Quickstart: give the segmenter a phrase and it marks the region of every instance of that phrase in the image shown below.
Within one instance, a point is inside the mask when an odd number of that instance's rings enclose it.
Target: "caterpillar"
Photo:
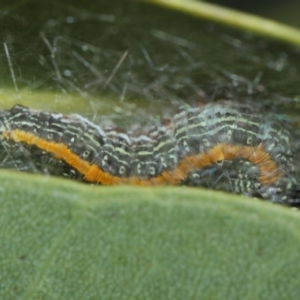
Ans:
[[[172,185],[185,185],[200,186],[253,196],[289,205],[297,206],[300,202],[297,196],[298,182],[295,167],[295,158],[291,148],[291,133],[274,115],[261,115],[249,106],[228,101],[220,101],[199,107],[189,107],[176,114],[167,125],[153,126],[144,134],[136,135],[115,130],[105,130],[80,115],[74,114],[69,115],[35,110],[17,104],[10,109],[0,111],[0,167],[67,177],[91,183],[104,185],[131,184],[143,186]]]

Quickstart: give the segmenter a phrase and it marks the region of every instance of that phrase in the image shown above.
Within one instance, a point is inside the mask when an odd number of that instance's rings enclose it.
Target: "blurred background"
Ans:
[[[205,2],[209,2],[229,7],[247,12],[268,18],[277,20],[284,23],[295,26],[300,28],[300,15],[299,17],[300,9],[300,0],[284,0],[286,1],[278,0],[253,0],[249,1],[233,0],[208,0]]]

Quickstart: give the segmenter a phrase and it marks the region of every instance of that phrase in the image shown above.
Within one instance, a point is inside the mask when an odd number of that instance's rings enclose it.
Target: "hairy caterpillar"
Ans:
[[[261,197],[276,202],[298,206],[297,189],[297,178],[295,174],[294,159],[290,146],[292,134],[272,115],[262,116],[248,106],[226,101],[221,101],[200,107],[188,108],[176,115],[167,126],[155,126],[145,134],[136,136],[112,130],[107,131],[79,115],[66,115],[57,113],[38,111],[17,105],[8,110],[0,112],[0,147],[1,163],[0,167],[47,173],[51,175],[61,175],[92,183],[108,185],[119,184],[131,184],[149,186],[169,184],[176,185],[182,184],[202,186]]]

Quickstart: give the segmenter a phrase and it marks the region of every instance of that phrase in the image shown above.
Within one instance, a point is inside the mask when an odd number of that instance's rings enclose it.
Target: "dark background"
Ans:
[[[300,0],[284,0],[286,1],[278,0],[252,0],[248,1],[234,0],[210,0],[209,2],[229,7],[247,12],[258,15],[268,18],[277,20],[284,23],[295,26],[300,27],[300,15],[299,17],[300,9]]]

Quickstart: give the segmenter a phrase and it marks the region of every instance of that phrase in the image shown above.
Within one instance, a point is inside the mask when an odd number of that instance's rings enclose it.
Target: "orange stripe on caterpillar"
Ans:
[[[48,141],[28,132],[17,130],[13,130],[9,132],[5,131],[2,134],[4,138],[10,139],[17,143],[21,142],[30,145],[34,145],[40,149],[52,154],[55,158],[63,160],[83,175],[85,180],[92,183],[100,183],[105,185],[126,184],[132,184],[146,186],[169,184],[177,185],[184,180],[185,180],[189,173],[194,171],[211,165],[219,161],[242,158],[251,162],[259,167],[260,171],[259,181],[264,185],[274,184],[284,174],[277,168],[276,164],[260,145],[256,147],[243,146],[233,145],[222,143],[216,145],[204,153],[188,156],[183,159],[174,170],[164,171],[161,175],[143,180],[135,176],[127,177],[121,177],[115,176],[103,171],[98,165],[85,161],[71,151],[65,144]]]

